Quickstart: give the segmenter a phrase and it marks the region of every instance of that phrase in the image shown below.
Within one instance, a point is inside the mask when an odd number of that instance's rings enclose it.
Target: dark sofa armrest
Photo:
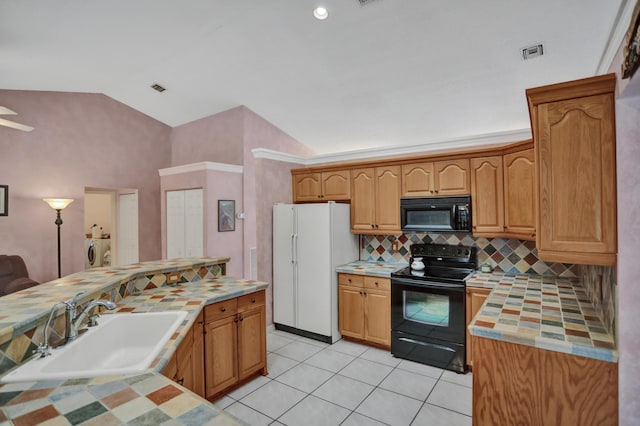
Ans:
[[[3,294],[1,295],[6,295],[15,292],[34,286],[38,285],[39,283],[29,278],[25,277],[15,279],[6,285],[1,289]]]

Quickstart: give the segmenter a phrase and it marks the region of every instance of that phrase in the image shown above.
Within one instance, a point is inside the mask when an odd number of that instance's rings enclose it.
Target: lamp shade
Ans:
[[[61,210],[65,208],[74,201],[73,199],[53,198],[46,198],[42,200],[46,202],[50,205],[50,207],[56,210]]]

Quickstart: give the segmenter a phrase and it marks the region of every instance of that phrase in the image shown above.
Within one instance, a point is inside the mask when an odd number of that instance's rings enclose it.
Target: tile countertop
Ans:
[[[379,262],[355,261],[350,263],[342,265],[336,267],[336,272],[343,273],[384,277],[390,277],[391,273],[398,271],[407,267],[409,263],[391,263]]]
[[[76,424],[89,420],[102,424],[120,424],[131,421],[137,424],[160,424],[166,421],[176,424],[244,425],[212,404],[178,385],[160,373],[205,305],[265,289],[268,283],[224,276],[147,290],[138,295],[131,295],[119,302],[117,310],[104,313],[121,312],[142,312],[176,310],[188,311],[188,316],[164,347],[147,372],[135,375],[16,383],[0,385],[0,426],[36,424],[46,421],[52,424]]]
[[[468,327],[472,335],[524,345],[611,362],[617,362],[618,356],[613,335],[606,331],[587,294],[576,279],[530,275],[518,275],[502,273],[476,273],[466,280],[467,287],[492,288],[491,293]]]

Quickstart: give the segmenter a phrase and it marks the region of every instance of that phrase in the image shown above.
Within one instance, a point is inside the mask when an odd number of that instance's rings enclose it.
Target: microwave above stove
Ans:
[[[400,205],[401,227],[403,231],[426,232],[471,232],[472,228],[471,219],[471,196],[456,196],[454,197],[403,198],[402,197]]]

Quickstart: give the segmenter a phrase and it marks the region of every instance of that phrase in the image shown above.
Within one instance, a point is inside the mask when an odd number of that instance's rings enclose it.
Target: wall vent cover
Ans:
[[[154,84],[150,87],[159,92],[163,92],[167,89],[162,86],[158,84]]]
[[[522,56],[524,60],[526,60],[541,56],[543,55],[543,44],[536,44],[538,45],[529,46],[522,49]]]
[[[357,0],[360,5],[361,6],[365,6],[371,3],[378,1],[379,0]]]

